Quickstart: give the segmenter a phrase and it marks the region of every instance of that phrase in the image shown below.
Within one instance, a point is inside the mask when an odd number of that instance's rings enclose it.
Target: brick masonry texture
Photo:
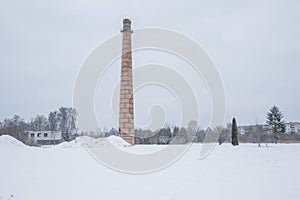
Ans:
[[[123,27],[122,34],[123,32],[122,47],[122,53],[121,76],[120,100],[119,122],[119,126],[120,136],[126,141],[131,144],[134,144],[134,102],[132,92],[133,94],[132,71],[132,64],[131,41],[131,22],[127,19],[123,19]]]

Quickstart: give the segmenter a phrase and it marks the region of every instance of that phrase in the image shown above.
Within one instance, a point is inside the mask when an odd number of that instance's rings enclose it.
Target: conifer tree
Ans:
[[[278,139],[278,133],[285,133],[286,128],[285,124],[283,120],[283,116],[284,117],[282,113],[276,105],[272,106],[267,114],[266,121],[266,122],[270,127],[272,130],[275,144],[277,143]]]
[[[232,123],[232,145],[234,146],[239,145],[237,134],[237,125],[236,120],[237,119],[233,118]]]

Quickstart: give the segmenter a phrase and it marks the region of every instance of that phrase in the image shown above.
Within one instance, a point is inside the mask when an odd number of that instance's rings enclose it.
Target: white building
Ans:
[[[270,131],[270,129],[269,125],[263,124],[258,124],[256,125],[251,125],[239,126],[238,128],[238,132],[241,134],[245,134],[251,131],[259,131],[257,130],[264,131]]]
[[[300,133],[300,123],[298,122],[288,122],[290,123],[286,123],[286,133],[291,134]]]
[[[26,139],[29,144],[45,145],[48,144],[56,144],[61,142],[62,140],[62,135],[61,131],[26,131],[25,134]]]
[[[238,130],[240,134],[244,134],[248,132],[252,129],[253,130],[255,130],[256,126],[258,126],[260,129],[261,130],[269,131],[270,134],[272,132],[272,128],[269,125],[265,124],[259,124],[261,125],[254,125],[240,126],[239,125]],[[286,127],[286,132],[284,133],[291,134],[300,134],[300,123],[298,122],[287,122],[289,123],[285,123]]]

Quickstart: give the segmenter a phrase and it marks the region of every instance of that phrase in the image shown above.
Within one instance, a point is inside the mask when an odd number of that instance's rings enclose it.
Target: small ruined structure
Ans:
[[[31,145],[46,145],[57,144],[61,142],[62,140],[62,135],[61,131],[25,131],[23,135],[25,143]]]

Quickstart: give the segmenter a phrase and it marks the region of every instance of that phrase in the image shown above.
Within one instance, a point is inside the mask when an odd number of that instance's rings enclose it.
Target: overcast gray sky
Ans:
[[[230,120],[234,115],[237,119],[239,124],[254,124],[257,118],[259,123],[264,123],[266,111],[274,104],[278,105],[283,112],[287,121],[300,121],[299,91],[300,79],[300,21],[300,1],[263,1],[259,0],[245,1],[213,1],[187,0],[183,1],[165,0],[153,0],[149,1],[137,0],[118,1],[70,0],[35,1],[31,0],[24,1],[18,0],[0,0],[0,89],[1,93],[0,104],[0,120],[18,114],[27,120],[38,114],[47,114],[61,106],[71,106],[74,82],[82,64],[92,50],[104,41],[120,32],[123,17],[128,16],[132,21],[133,28],[156,27],[165,28],[177,31],[190,37],[202,46],[207,52],[216,65],[223,79],[226,95],[226,121]],[[137,95],[136,102],[140,109],[136,109],[136,121],[144,119],[142,106],[137,102],[142,98]],[[140,59],[136,58],[134,63],[143,61],[141,54]],[[209,116],[209,109],[203,113]],[[177,123],[171,119],[169,123]],[[111,126],[108,119],[107,127]],[[200,125],[205,127],[205,122]],[[103,115],[99,110],[99,115]]]

